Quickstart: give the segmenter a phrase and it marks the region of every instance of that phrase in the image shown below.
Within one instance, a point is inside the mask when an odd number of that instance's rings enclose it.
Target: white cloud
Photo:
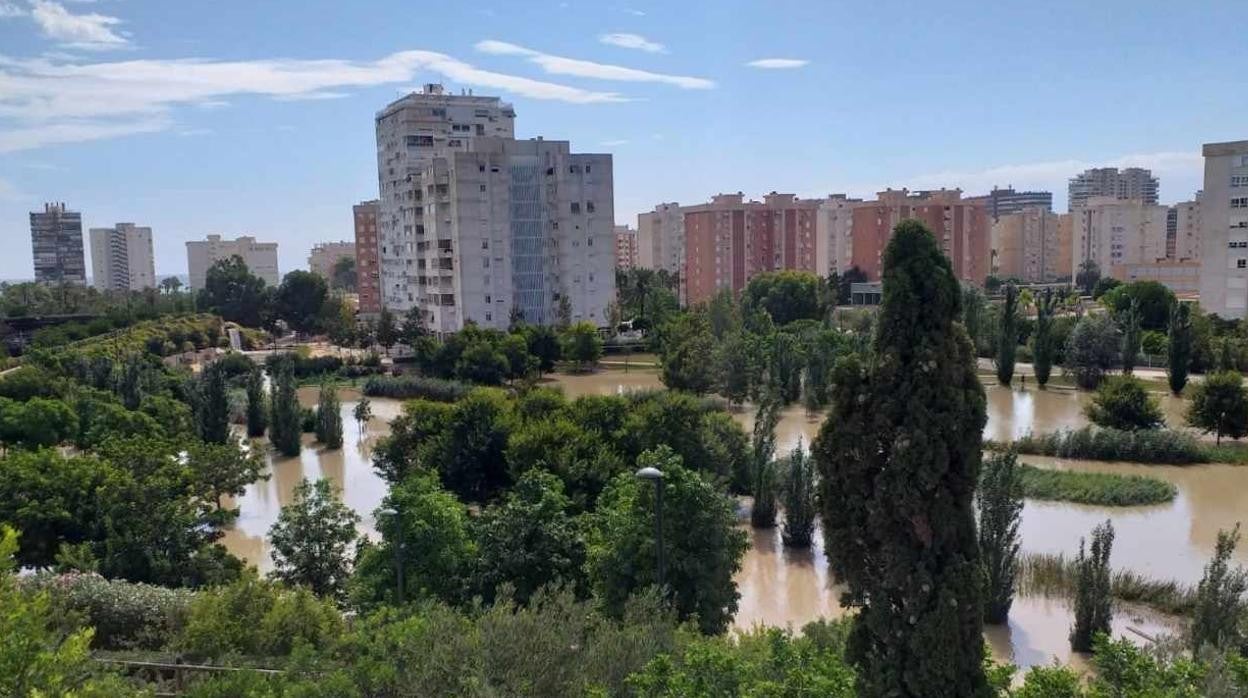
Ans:
[[[662,74],[620,66],[550,55],[510,43],[494,40],[482,40],[474,46],[480,52],[496,55],[507,55],[522,56],[531,62],[541,66],[548,74],[565,75],[610,81],[647,82],[668,84],[687,89],[710,89],[716,86],[713,81],[702,78]]]
[[[616,92],[596,91],[484,70],[442,53],[414,50],[395,53],[370,63],[337,59],[228,61],[189,59],[151,59],[92,63],[47,59],[14,59],[0,56],[0,152],[160,130],[173,126],[172,110],[179,106],[216,107],[225,104],[228,97],[253,95],[285,100],[329,99],[344,95],[346,89],[410,83],[418,77],[436,76],[454,82],[529,98],[581,104],[619,102],[627,99]]]
[[[12,18],[25,16],[28,12],[23,7],[6,0],[0,0],[0,19]]]
[[[601,141],[601,145],[609,147],[613,147],[625,145],[629,143],[629,140],[625,139],[615,139],[611,140],[607,140]]]
[[[67,46],[83,49],[111,49],[122,48],[128,45],[129,41],[114,29],[122,22],[118,18],[97,13],[73,14],[61,4],[52,0],[32,0],[31,9],[31,17],[39,26],[44,36],[58,41]]]
[[[809,61],[804,59],[782,58],[765,58],[751,61],[745,64],[745,66],[764,69],[791,69],[803,67],[809,64]]]
[[[663,44],[651,41],[640,35],[631,33],[610,33],[598,36],[600,43],[652,53],[666,53],[667,49]]]
[[[9,181],[3,178],[0,178],[0,200],[16,200],[22,198],[16,186]]]

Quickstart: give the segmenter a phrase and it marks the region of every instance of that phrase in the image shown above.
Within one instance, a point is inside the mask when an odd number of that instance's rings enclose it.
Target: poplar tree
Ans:
[[[1010,386],[1015,369],[1016,355],[1018,339],[1018,303],[1019,295],[1017,287],[1012,284],[1007,284],[1004,289],[1004,299],[1001,310],[998,339],[999,343],[996,364],[996,371],[999,382],[1004,386]]]
[[[1054,314],[1058,299],[1054,295],[1051,289],[1046,289],[1042,295],[1036,300],[1037,314],[1033,339],[1033,363],[1036,379],[1041,389],[1045,388],[1050,376],[1056,347],[1053,331]]]
[[[1019,527],[1024,504],[1021,474],[1017,467],[1017,455],[1010,451],[991,455],[985,462],[979,488],[976,493],[976,502],[978,510],[979,544],[985,575],[984,621],[990,624],[1002,624],[1006,622],[1013,600],[1020,545]]]
[[[319,394],[315,428],[316,440],[332,450],[341,448],[343,441],[343,429],[340,408],[340,402],[337,396],[336,388],[328,383],[322,383]]]
[[[1092,652],[1093,641],[1097,634],[1110,634],[1113,612],[1111,573],[1109,562],[1115,533],[1111,523],[1107,520],[1093,529],[1090,549],[1085,549],[1085,541],[1081,538],[1078,555],[1075,561],[1076,577],[1075,581],[1074,622],[1069,639],[1072,650],[1078,652]]]
[[[268,418],[265,402],[262,372],[257,366],[248,373],[246,385],[247,408],[246,415],[248,437],[255,438],[263,436],[267,428]]]
[[[1171,391],[1176,395],[1181,394],[1187,382],[1192,352],[1192,325],[1189,305],[1177,302],[1172,305],[1169,316],[1168,333],[1168,378]]]
[[[301,449],[302,417],[297,395],[295,378],[287,366],[276,372],[272,377],[270,430],[270,441],[277,450],[284,455],[290,457],[299,455]]]
[[[965,697],[990,695],[983,665],[982,573],[972,504],[980,466],[986,397],[977,377],[971,344],[960,323],[962,294],[951,266],[929,230],[920,221],[906,220],[896,227],[883,259],[883,298],[872,348],[873,365],[865,369],[856,359],[842,360],[834,371],[833,408],[816,442],[814,454],[821,476],[821,503],[830,568],[848,590],[842,601],[857,608],[846,656],[857,666],[859,696]]]
[[[226,378],[224,366],[221,362],[214,362],[203,369],[197,386],[196,413],[196,421],[200,438],[208,443],[225,444],[229,437],[229,411]]]

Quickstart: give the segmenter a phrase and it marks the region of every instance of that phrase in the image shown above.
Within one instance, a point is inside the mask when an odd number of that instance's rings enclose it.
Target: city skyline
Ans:
[[[153,228],[157,275],[186,274],[185,243],[213,233],[279,242],[281,269],[302,268],[313,244],[352,236],[352,204],[377,197],[373,116],[399,94],[431,81],[515,104],[518,138],[541,136],[570,140],[578,152],[612,154],[615,162],[615,222],[636,225],[637,215],[667,201],[695,204],[732,191],[756,198],[774,190],[815,198],[838,192],[869,199],[885,188],[961,187],[967,196],[985,195],[994,186],[1053,191],[1055,210],[1065,210],[1067,179],[1090,167],[1146,167],[1160,179],[1162,204],[1190,200],[1202,181],[1201,143],[1236,140],[1234,117],[1245,99],[1233,90],[1235,41],[1226,3],[1179,8],[1085,6],[988,8],[958,3],[943,7],[937,22],[886,6],[785,4],[782,10],[745,5],[636,3],[607,7],[553,1],[521,13],[506,4],[429,8],[429,25],[449,28],[412,37],[393,3],[373,3],[368,9],[314,3],[310,10],[226,2],[210,7],[116,2],[85,4],[5,0],[0,6],[0,233],[19,247],[0,261],[0,279],[31,278],[28,217],[46,201],[62,201],[83,215],[83,229],[136,219]],[[1057,14],[1089,30],[1070,35],[1034,31]],[[1168,60],[1144,72],[1130,67],[1160,51]],[[893,37],[908,44],[906,53],[878,50]],[[1094,62],[1098,80],[1085,79]]]

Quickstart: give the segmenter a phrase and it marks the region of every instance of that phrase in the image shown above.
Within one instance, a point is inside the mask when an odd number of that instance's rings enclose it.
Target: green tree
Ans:
[[[363,435],[368,423],[373,418],[373,413],[371,407],[371,402],[367,396],[361,396],[359,401],[353,409],[353,417],[357,423],[357,427],[361,436]]]
[[[326,297],[319,312],[317,323],[319,328],[325,332],[331,342],[338,347],[348,347],[354,345],[356,332],[356,315],[351,306],[341,296],[331,295]]]
[[[1187,383],[1189,370],[1193,353],[1193,328],[1190,305],[1176,302],[1172,306],[1169,316],[1167,357],[1168,361],[1168,378],[1171,391],[1176,395],[1180,395]]]
[[[774,460],[776,440],[775,430],[779,422],[781,405],[775,398],[767,396],[760,402],[755,418],[750,452],[751,472],[751,491],[753,495],[753,503],[751,509],[751,524],[755,527],[770,528],[775,525],[777,504],[777,478]]]
[[[262,370],[258,367],[254,367],[247,374],[245,391],[247,400],[246,421],[247,436],[251,438],[258,438],[264,436],[268,426],[268,411],[265,399]]]
[[[237,440],[232,439],[223,444],[189,442],[181,450],[185,455],[185,463],[196,489],[204,493],[204,498],[209,505],[220,511],[224,497],[239,498],[245,491],[246,486],[266,477],[261,475],[266,466],[262,454],[257,450],[243,447]]]
[[[336,387],[327,382],[321,385],[318,398],[318,405],[316,415],[316,440],[330,449],[340,449],[343,442],[343,431],[340,404]]]
[[[750,395],[750,379],[752,372],[749,365],[750,357],[746,340],[739,331],[727,335],[718,342],[713,350],[712,359],[718,392],[732,405],[741,405]]]
[[[996,370],[999,383],[1006,387],[1010,386],[1015,368],[1015,360],[1018,341],[1018,301],[1019,295],[1017,287],[1013,284],[1007,284],[1004,289],[1004,297],[999,318],[998,341],[998,349],[996,357]]]
[[[1164,420],[1156,399],[1150,395],[1144,385],[1140,380],[1128,375],[1108,377],[1097,390],[1090,403],[1085,409],[1085,413],[1089,420],[1101,427],[1129,431],[1158,428],[1164,425]]]
[[[1101,271],[1098,264],[1093,259],[1086,259],[1080,264],[1078,272],[1075,277],[1075,284],[1081,288],[1085,295],[1092,295],[1101,277]]]
[[[468,501],[482,502],[489,499],[510,483],[504,452],[513,426],[510,403],[499,390],[477,389],[455,404],[443,429],[429,439],[419,452],[418,458],[437,470],[445,487],[456,495]]]
[[[455,365],[455,375],[462,380],[485,385],[501,385],[511,370],[507,357],[495,347],[493,343],[485,338],[469,343],[460,355]]]
[[[529,353],[538,359],[540,372],[547,373],[553,370],[557,361],[563,356],[558,336],[552,327],[541,325],[524,325],[521,329],[525,338]]]
[[[1024,503],[1022,478],[1017,466],[1017,456],[1013,451],[995,453],[985,461],[976,495],[978,515],[979,548],[985,571],[985,588],[984,621],[990,624],[1002,624],[1006,622],[1012,605],[1019,562],[1020,539],[1019,530]]]
[[[1134,305],[1139,315],[1139,322],[1142,330],[1166,330],[1171,310],[1177,301],[1174,292],[1157,281],[1141,280],[1115,286],[1099,298],[1100,303],[1116,315],[1120,315],[1128,310]]]
[[[375,331],[375,339],[385,350],[388,357],[390,350],[399,339],[399,333],[393,313],[387,308],[383,307],[379,315]]]
[[[79,419],[72,408],[61,400],[40,398],[31,398],[23,403],[0,397],[0,442],[7,446],[19,446],[31,449],[54,446],[69,441],[79,430]]]
[[[64,457],[52,448],[35,451],[10,453],[0,461],[0,521],[18,527],[24,532],[19,549],[15,551],[18,563],[25,567],[49,567],[54,564],[57,551],[62,544],[75,545],[94,542],[98,538],[97,491],[120,475],[112,465],[94,456]]]
[[[1036,379],[1041,389],[1045,388],[1049,379],[1057,346],[1054,328],[1054,314],[1058,300],[1051,289],[1046,289],[1036,302],[1037,316],[1032,341],[1033,363]]]
[[[349,552],[357,537],[356,526],[360,518],[342,502],[329,479],[319,479],[313,483],[304,477],[296,486],[290,503],[282,507],[276,521],[269,531],[274,567],[269,576],[292,586],[306,586],[319,596],[341,599],[344,595],[351,570]]]
[[[800,397],[801,389],[802,368],[805,363],[800,343],[794,334],[781,330],[770,335],[770,345],[767,358],[766,386],[762,389],[771,391],[773,398],[779,400],[784,404],[792,403]]]
[[[301,333],[312,333],[321,329],[321,311],[328,295],[328,287],[325,279],[318,274],[302,270],[296,270],[286,274],[277,290],[276,300],[277,306],[277,317],[285,321],[294,330]]]
[[[228,259],[218,260],[207,271],[204,288],[199,290],[196,306],[199,310],[218,314],[226,321],[235,322],[248,327],[261,327],[271,310],[272,299],[266,292],[264,280],[252,274],[241,257],[233,256]]]
[[[357,278],[356,261],[354,257],[348,256],[344,256],[336,260],[331,271],[331,281],[333,288],[351,292],[355,292],[357,284]]]
[[[1215,433],[1217,442],[1225,435],[1238,440],[1248,433],[1248,392],[1244,388],[1242,375],[1233,371],[1224,371],[1207,375],[1203,382],[1195,384],[1188,407],[1187,420],[1188,424],[1207,433]]]
[[[297,456],[301,451],[302,415],[298,399],[295,379],[288,367],[281,367],[271,378],[269,433],[270,442],[282,454],[288,457]]]
[[[197,427],[200,438],[206,442],[222,444],[226,443],[229,437],[230,422],[227,378],[224,364],[218,361],[208,365],[202,372],[197,382],[195,402]]]
[[[711,332],[717,340],[721,340],[727,335],[740,331],[742,327],[742,318],[741,309],[732,290],[727,288],[716,293],[706,305],[706,314]]]
[[[1206,566],[1197,590],[1190,631],[1190,645],[1193,655],[1198,655],[1205,644],[1221,651],[1243,648],[1248,627],[1244,625],[1248,608],[1248,598],[1244,597],[1248,589],[1248,573],[1241,567],[1230,568],[1230,562],[1240,538],[1238,522],[1231,531],[1218,531],[1214,557]]]
[[[669,389],[682,390],[699,394],[709,391],[715,383],[714,367],[709,359],[714,353],[714,338],[705,317],[699,313],[687,313],[674,319],[666,326],[661,361],[661,380]]]
[[[754,309],[761,309],[769,314],[777,326],[783,326],[795,320],[804,319],[820,320],[819,293],[820,279],[812,273],[801,271],[786,270],[758,274],[751,278],[742,293],[742,307],[747,313]]]
[[[1090,550],[1085,551],[1085,541],[1081,537],[1079,552],[1075,561],[1076,570],[1074,608],[1074,624],[1070,636],[1071,650],[1078,652],[1090,652],[1093,648],[1093,640],[1097,634],[1110,634],[1113,611],[1110,568],[1109,563],[1114,537],[1114,528],[1108,520],[1093,529]]]
[[[910,220],[898,224],[883,257],[883,301],[872,346],[876,364],[867,372],[856,359],[843,359],[835,369],[832,409],[812,449],[820,473],[825,544],[833,573],[849,587],[843,602],[858,606],[848,656],[859,668],[859,693],[864,696],[978,696],[987,693],[982,635],[982,575],[972,502],[979,472],[986,401],[970,343],[960,325],[962,295],[948,260],[924,224]]]
[[[963,325],[977,354],[981,336],[985,329],[984,324],[987,319],[985,296],[981,290],[974,286],[968,285],[963,288],[962,315]]]
[[[813,460],[799,443],[790,454],[784,466],[784,475],[781,489],[784,514],[782,536],[783,544],[789,547],[805,548],[811,545],[815,523],[818,513],[816,497],[815,468]]]
[[[399,329],[399,337],[400,341],[410,347],[415,347],[421,340],[430,334],[426,327],[423,312],[418,306],[414,306],[405,315]]]
[[[523,474],[501,502],[484,509],[475,526],[479,560],[478,582],[487,598],[493,598],[500,585],[511,585],[514,600],[524,604],[543,586],[549,584],[567,584],[584,592],[586,584],[584,576],[585,544],[576,520],[568,514],[572,501],[565,495],[563,484],[558,477],[540,469],[532,469]]]
[[[1100,277],[1097,281],[1091,293],[1093,300],[1099,300],[1115,289],[1122,285],[1120,281],[1111,277]]]
[[[1078,386],[1085,389],[1094,389],[1099,385],[1106,374],[1117,363],[1119,356],[1119,334],[1118,329],[1108,314],[1088,314],[1079,320],[1069,335],[1064,354],[1064,364],[1067,370],[1073,374]]]
[[[588,322],[578,322],[566,327],[561,333],[562,354],[565,359],[575,364],[578,370],[586,370],[594,365],[601,358],[603,350],[603,342],[595,326]]]
[[[702,632],[716,634],[726,630],[736,610],[739,596],[733,579],[748,546],[744,532],[737,529],[733,502],[698,474],[681,466],[680,459],[666,446],[642,454],[637,463],[638,467],[655,467],[663,472],[664,557],[673,563],[666,565],[665,592],[680,619],[695,617]],[[631,596],[657,584],[654,485],[629,473],[620,473],[605,490],[592,517],[588,535],[587,570],[594,593],[611,615],[621,617]]]
[[[1121,335],[1121,361],[1124,374],[1131,374],[1139,354],[1142,339],[1141,316],[1138,302],[1133,298],[1124,310],[1118,312],[1118,319]]]

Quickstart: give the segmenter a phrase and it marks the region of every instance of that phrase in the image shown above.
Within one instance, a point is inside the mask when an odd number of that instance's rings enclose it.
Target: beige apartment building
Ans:
[[[825,276],[846,271],[852,266],[852,247],[853,209],[864,202],[860,199],[849,198],[844,194],[833,194],[820,201],[816,215],[816,273]]]
[[[152,233],[151,228],[137,226],[132,223],[118,223],[112,228],[89,228],[89,235],[92,265],[92,285],[102,291],[136,291],[156,287]]]
[[[996,276],[1005,279],[1017,279],[1030,283],[1043,283],[1053,281],[1066,274],[1067,270],[1059,266],[1061,225],[1059,216],[1044,208],[1032,207],[1020,211],[999,216],[992,226],[992,236],[996,259]]]
[[[658,204],[654,210],[639,214],[637,223],[638,253],[637,263],[639,267],[654,270],[665,270],[670,273],[683,275],[685,258],[685,235],[683,210],[679,203],[671,202]]]
[[[1157,263],[1166,260],[1167,207],[1145,203],[1140,200],[1124,200],[1107,197],[1094,197],[1072,212],[1072,233],[1074,252],[1070,274],[1074,277],[1086,260],[1092,260],[1098,265],[1103,275],[1126,281],[1128,266]]]
[[[1202,243],[1201,236],[1201,200],[1204,192],[1198,192],[1193,200],[1176,203],[1170,209],[1173,222],[1173,230],[1168,230],[1167,258],[1178,261],[1199,261]]]
[[[624,270],[631,270],[638,266],[638,232],[627,225],[615,225],[614,229],[615,241],[615,264],[617,269]]]
[[[309,255],[308,262],[310,271],[320,275],[328,281],[332,281],[334,268],[339,260],[346,258],[354,259],[356,255],[356,246],[354,242],[340,241],[319,243],[313,247]]]
[[[189,284],[191,289],[200,289],[204,287],[207,271],[215,262],[235,256],[240,257],[254,275],[262,279],[270,286],[280,285],[280,276],[278,268],[278,243],[259,242],[252,236],[241,236],[233,240],[227,240],[214,234],[201,241],[187,241],[187,248]]]

